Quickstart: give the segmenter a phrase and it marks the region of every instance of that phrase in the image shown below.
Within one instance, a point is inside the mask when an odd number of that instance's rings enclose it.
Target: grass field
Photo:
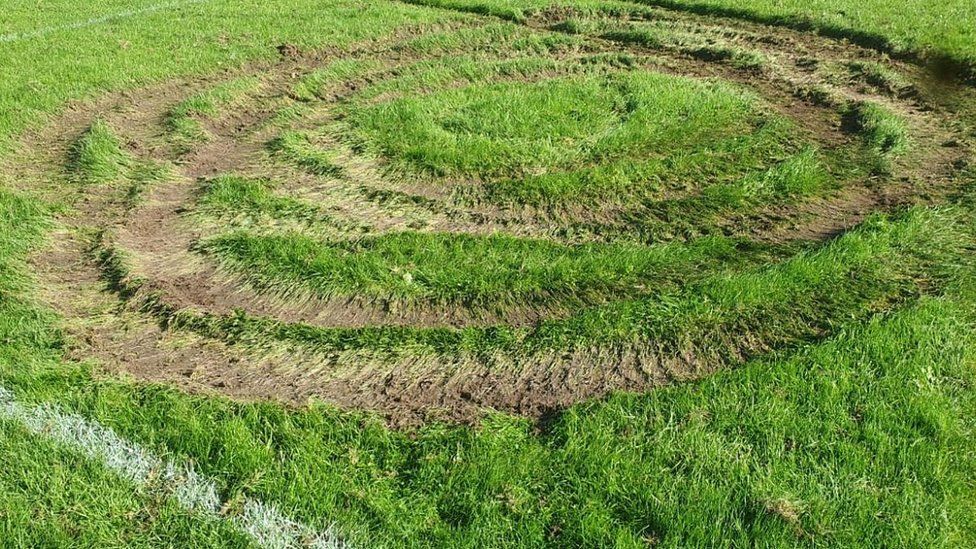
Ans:
[[[728,0],[606,1],[414,0],[406,1],[210,0],[66,2],[12,0],[0,13],[0,464],[0,545],[7,547],[692,547],[705,546],[970,547],[976,545],[976,316],[976,88],[976,12],[965,3]]]

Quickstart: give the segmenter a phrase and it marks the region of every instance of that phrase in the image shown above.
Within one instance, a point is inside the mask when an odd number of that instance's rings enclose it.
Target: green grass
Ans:
[[[490,0],[486,1],[476,0],[407,0],[411,3],[445,9],[495,17],[515,22],[523,22],[526,16],[521,3],[513,0]]]
[[[967,344],[934,327],[958,321],[945,302],[928,302],[921,307],[853,332],[775,364],[755,364],[690,387],[660,392],[651,397],[622,397],[570,413],[556,428],[568,448],[574,473],[596,477],[578,487],[578,497],[594,509],[590,519],[579,521],[577,542],[582,542],[601,526],[623,521],[634,531],[659,538],[667,547],[719,539],[745,544],[757,538],[772,546],[814,542],[840,546],[869,545],[884,537],[895,545],[966,545],[971,537],[967,481],[972,472],[972,450],[939,448],[923,442],[928,438],[960,443],[972,432],[973,422],[958,415],[971,402],[972,372]],[[907,340],[922,346],[902,347]]]
[[[818,152],[812,148],[806,148],[764,172],[751,174],[742,180],[740,185],[715,186],[705,189],[703,193],[707,199],[729,206],[740,206],[748,200],[757,200],[767,197],[811,194],[826,185],[828,177]]]
[[[950,0],[935,6],[921,0],[865,0],[637,0],[629,5],[657,6],[709,15],[727,16],[749,19],[764,23],[816,31],[828,36],[850,39],[860,44],[896,53],[905,53],[941,61],[955,61],[962,66],[957,67],[971,76],[976,59],[976,14],[967,0]],[[549,0],[412,0],[421,4],[494,16],[513,21],[523,21],[530,15],[553,5]],[[610,5],[625,12],[627,3],[596,3],[581,1],[568,3],[592,9]]]
[[[917,208],[899,216],[878,216],[831,244],[785,259],[758,255],[730,260],[772,264],[724,272],[705,262],[742,252],[721,239],[651,248],[625,245],[570,246],[500,237],[463,237],[410,233],[340,242],[287,238],[266,252],[301,252],[284,264],[254,262],[249,274],[289,288],[440,300],[480,296],[485,304],[634,292],[640,277],[682,278],[629,300],[592,305],[567,318],[528,328],[315,330],[232,317],[204,327],[258,346],[275,337],[326,348],[458,353],[516,349],[524,353],[653,339],[665,353],[698,352],[699,358],[741,365],[698,381],[641,394],[615,394],[574,406],[537,423],[495,412],[474,428],[434,423],[404,432],[388,429],[374,417],[315,402],[296,408],[202,396],[107,375],[99,365],[71,361],[55,314],[39,306],[26,254],[41,245],[53,223],[47,206],[31,194],[10,192],[7,169],[0,171],[0,380],[25,403],[52,403],[106,425],[158,454],[189,462],[215,480],[225,501],[256,497],[319,529],[333,522],[359,547],[723,546],[966,547],[976,546],[974,319],[971,202],[949,209]],[[280,43],[344,46],[419,23],[431,28],[402,52],[436,52],[471,43],[475,57],[437,73],[422,67],[375,93],[411,96],[392,99],[442,123],[432,130],[417,123],[421,145],[414,156],[387,153],[408,167],[514,186],[555,165],[561,175],[595,162],[609,170],[676,142],[690,147],[694,162],[663,156],[666,169],[686,168],[680,212],[730,208],[829,189],[837,160],[786,133],[757,127],[753,101],[724,86],[674,79],[670,96],[600,71],[569,73],[562,62],[515,60],[502,70],[476,58],[518,51],[542,54],[571,51],[579,44],[566,35],[527,38],[509,24],[458,38],[445,37],[439,24],[467,17],[398,3],[214,0],[0,43],[0,150],[9,151],[16,136],[73,101],[174,77],[208,73],[274,57]],[[186,514],[172,500],[138,490],[99,465],[7,421],[0,426],[0,541],[16,546],[243,546],[246,541],[226,524]],[[900,2],[680,0],[697,10],[749,10],[750,16],[867,39],[884,35],[895,49],[927,49],[961,59],[973,59],[972,16],[962,1],[941,5]],[[107,126],[97,123],[78,141],[69,170],[82,183],[130,183],[134,199],[160,172],[129,160]],[[4,5],[4,33],[24,33],[150,5],[150,1],[47,2],[11,0]],[[203,202],[214,210],[313,217],[308,204],[274,195],[271,183],[227,178],[211,181]],[[903,121],[866,103],[851,111],[866,148],[889,158],[911,146]],[[437,4],[519,21],[549,1],[453,0]],[[302,134],[280,152],[311,171],[336,163]],[[620,120],[630,101],[649,107],[644,121],[671,131],[657,143]],[[419,291],[393,275],[405,252],[427,273]],[[325,93],[332,77],[325,73],[300,84],[309,104]],[[534,74],[539,68],[560,76],[551,83],[484,82]],[[397,144],[397,129],[377,121],[375,142]],[[337,279],[306,277],[315,265],[346,268]],[[633,180],[619,177],[607,186],[609,197]],[[501,108],[500,101],[524,101],[525,113]],[[684,116],[698,123],[703,135],[676,122]],[[474,84],[475,90],[441,90],[456,82]],[[593,139],[608,123],[614,138]],[[451,147],[455,140],[470,140],[473,149]],[[723,149],[745,160],[722,159]],[[710,109],[708,97],[728,104]],[[707,151],[693,147],[714,137]],[[493,43],[494,32],[513,42]]]
[[[842,149],[825,154],[812,147],[807,147],[763,171],[744,171],[745,166],[736,166],[731,158],[727,170],[707,174],[717,180],[696,193],[671,199],[645,200],[624,215],[620,221],[612,223],[580,223],[573,229],[589,234],[599,234],[607,238],[612,235],[620,239],[653,242],[695,238],[702,235],[721,234],[728,230],[728,219],[751,214],[776,205],[786,204],[828,192],[838,187],[838,181],[855,178],[861,171],[841,164],[845,160],[850,161],[851,151]],[[672,167],[666,174],[672,176],[682,173]]]
[[[976,15],[966,0],[951,0],[941,3],[937,8],[920,0],[901,0],[894,2],[883,0],[750,0],[743,2],[728,0],[640,0],[641,3],[693,10],[697,12],[751,17],[760,21],[791,26],[802,29],[815,29],[827,35],[849,38],[869,46],[886,48],[896,52],[912,52],[956,59],[972,66],[976,60]]]
[[[472,199],[508,205],[532,205],[560,208],[586,203],[628,203],[636,195],[660,197],[748,177],[750,172],[771,169],[771,160],[786,159],[798,140],[789,122],[764,113],[754,97],[731,86],[646,72],[602,76],[586,75],[529,83],[479,84],[374,104],[350,104],[350,123],[377,152],[390,158],[400,170],[450,179],[471,178],[488,182],[484,191],[462,191]],[[507,105],[520,104],[516,113],[507,109]]]
[[[4,34],[28,33],[0,45],[0,154],[9,154],[16,136],[74,100],[90,99],[107,91],[126,89],[177,76],[199,74],[276,56],[275,46],[286,40],[310,47],[325,44],[343,45],[386,34],[395,28],[452,18],[447,14],[435,14],[393,3],[362,6],[354,2],[336,2],[327,7],[300,0],[277,6],[251,2],[242,17],[240,0],[217,0],[111,20],[86,27],[57,29],[44,34],[30,35],[35,29],[71,25],[108,14],[136,10],[157,2],[104,0],[82,4],[60,1],[43,4],[13,0],[4,4]],[[181,513],[174,504],[133,493],[131,485],[74,455],[28,435],[14,426],[2,424],[0,459],[5,465],[0,479],[0,537],[5,545],[28,547],[78,545],[106,547],[243,545],[238,534]],[[37,305],[24,255],[39,244],[49,223],[45,205],[32,197],[11,194],[5,174],[0,185],[0,364],[4,386],[13,381],[11,374],[35,376],[45,370],[59,377],[73,368],[62,355],[63,340],[55,327],[57,319]],[[111,180],[124,170],[114,142],[98,125],[79,144],[71,170],[98,182]],[[60,377],[73,388],[93,387],[91,377],[76,369],[80,377]]]
[[[128,154],[124,151],[120,140],[106,123],[97,119],[82,135],[75,143],[70,153],[71,158],[69,167],[78,180],[84,183],[93,184],[110,182],[119,178],[126,170],[132,161]]]
[[[349,105],[343,109],[343,114],[350,116],[361,110],[368,110],[371,104],[386,103],[405,97],[419,97],[440,92],[445,88],[459,88],[471,84],[483,84],[493,82],[529,81],[540,76],[555,76],[561,74],[587,73],[591,69],[583,63],[569,63],[543,55],[536,54],[534,45],[527,45],[531,52],[519,50],[510,38],[504,38],[497,53],[473,55],[460,55],[430,60],[421,60],[391,71],[392,78],[379,79],[360,90],[348,100]],[[562,47],[557,43],[549,53],[556,56]],[[432,35],[429,39],[437,39],[438,35]],[[355,135],[351,127],[347,133]],[[502,60],[494,57],[501,54]]]
[[[938,266],[951,262],[963,252],[968,232],[950,216],[920,210],[896,220],[876,218],[819,250],[799,253],[785,262],[749,272],[718,276],[685,289],[677,295],[610,304],[592,311],[584,311],[576,317],[542,326],[535,338],[549,345],[573,343],[585,344],[597,340],[621,342],[647,340],[691,344],[706,351],[713,346],[721,352],[732,334],[755,333],[761,336],[744,340],[765,340],[761,345],[813,337],[821,330],[831,330],[846,318],[857,318],[878,307],[885,308],[921,290],[937,272]]]
[[[600,37],[604,39],[652,50],[673,51],[693,58],[711,62],[725,62],[740,70],[760,73],[768,64],[768,60],[762,53],[725,44],[724,38],[719,35],[701,35],[691,31],[686,24],[664,20],[656,20],[653,15],[643,14],[644,21],[622,23],[618,16],[623,11],[620,7],[615,8],[608,4],[599,15],[605,16],[590,20],[568,19],[555,27],[559,30],[573,34],[586,34]]]
[[[912,89],[911,85],[903,76],[883,65],[878,63],[867,61],[856,61],[848,64],[847,68],[853,76],[860,77],[869,84],[886,92],[896,94],[903,93]]]
[[[379,68],[378,63],[351,59],[345,59],[336,61],[321,69],[316,70],[302,76],[298,83],[292,89],[291,96],[300,101],[307,102],[323,98],[326,88],[330,85],[336,85],[368,71]]]
[[[739,362],[739,358],[824,337],[845,324],[904,304],[927,288],[948,284],[943,267],[961,261],[968,233],[958,213],[915,210],[898,219],[878,218],[821,249],[801,253],[781,263],[730,273],[687,270],[688,266],[663,260],[665,267],[690,274],[677,289],[649,287],[648,296],[636,296],[586,308],[566,318],[545,320],[528,329],[499,326],[456,329],[379,326],[360,328],[320,328],[241,316],[201,317],[194,314],[177,314],[172,322],[198,332],[260,350],[275,342],[330,353],[359,350],[380,355],[457,355],[488,356],[500,352],[531,359],[537,353],[568,349],[623,348],[651,340],[662,357],[690,356],[704,364],[718,365]],[[339,281],[349,285],[348,266],[335,267],[333,251],[316,246],[296,251],[286,242],[260,248],[267,240],[257,239],[257,254],[236,258],[237,273],[254,282],[291,290],[298,283],[307,288],[330,284],[333,296]],[[398,286],[416,292],[399,271],[381,275],[367,270],[362,278],[360,293],[376,292],[375,279],[387,282],[386,296]],[[450,289],[482,278],[465,272],[466,277],[444,278],[440,287]],[[368,249],[363,257],[352,256],[344,259],[359,269],[378,256]],[[439,257],[425,246],[424,253],[409,256],[416,263]],[[441,275],[457,275],[459,265],[444,261]],[[472,272],[502,264],[496,259],[489,266],[459,264]],[[506,280],[494,271],[487,281]],[[536,280],[548,280],[544,269]]]
[[[448,13],[427,11],[403,4],[388,2],[372,3],[362,7],[355,1],[341,0],[324,9],[314,0],[294,0],[283,6],[249,2],[246,17],[241,16],[241,0],[212,0],[77,29],[60,31],[33,38],[4,43],[0,55],[0,82],[5,82],[0,98],[0,150],[9,150],[10,139],[44,115],[61,108],[67,100],[89,98],[104,91],[126,89],[180,75],[200,74],[224,68],[235,68],[251,60],[277,57],[276,47],[284,41],[307,47],[324,45],[347,46],[356,42],[386,35],[395,28],[435,23],[456,18]],[[148,6],[157,3],[150,0],[123,3],[116,0],[99,0],[78,11],[71,2],[57,0],[41,10],[18,6],[7,19],[35,29]],[[70,77],[66,78],[64,59],[72,59]],[[47,55],[36,56],[38,49],[46,47]],[[81,13],[76,18],[64,14]]]
[[[126,548],[171,546],[194,547],[242,547],[247,539],[226,524],[191,515],[160,494],[134,492],[131,486],[97,463],[91,463],[43,438],[35,436],[16,426],[0,421],[0,455],[4,456],[4,466],[0,474],[0,536],[7,547],[60,547],[77,546]]]
[[[337,164],[335,152],[320,148],[313,144],[310,134],[301,132],[287,131],[269,143],[269,149],[273,152],[286,160],[295,164],[312,174],[324,176],[339,176],[342,172],[342,168]]]
[[[0,330],[7,344],[0,352],[0,376],[26,400],[60,402],[109,425],[135,440],[195,461],[205,473],[217,477],[225,495],[245,493],[276,502],[310,522],[332,517],[362,545],[564,545],[627,543],[653,538],[668,546],[762,540],[773,546],[801,543],[866,546],[883,537],[898,545],[972,545],[971,483],[976,463],[971,446],[973,393],[972,319],[963,296],[925,300],[896,314],[839,330],[837,337],[782,358],[762,361],[691,384],[642,395],[620,395],[575,407],[536,433],[529,423],[498,415],[474,430],[433,425],[409,435],[388,431],[374,422],[317,405],[301,412],[286,412],[273,404],[234,404],[221,399],[186,396],[174,390],[92,379],[87,367],[61,365],[47,319],[5,300]],[[64,483],[34,467],[38,460],[68,459],[29,440],[4,439],[14,461],[7,459],[5,495],[13,512],[40,504],[60,526],[72,520],[52,498],[59,493],[87,511],[80,539],[96,541],[120,532],[115,500],[128,501],[112,479],[72,468],[85,484],[68,491],[23,488],[24,475],[40,475],[37,481]],[[186,518],[156,520],[155,543],[213,540]],[[24,521],[6,520],[5,539],[60,540],[58,527],[42,528],[47,519]],[[925,224],[937,232],[946,224],[938,216]],[[861,252],[879,247],[871,238],[860,245]],[[754,295],[766,291],[768,284],[756,283]],[[16,211],[28,206],[3,201]],[[913,241],[893,235],[911,249]]]
[[[125,206],[131,208],[138,204],[146,190],[153,184],[170,177],[166,167],[152,162],[136,160],[124,147],[120,138],[102,119],[96,119],[72,145],[68,157],[68,174],[71,179],[83,185],[121,185],[126,187]]]
[[[313,206],[287,197],[276,195],[273,191],[273,184],[270,180],[254,179],[231,175],[223,175],[208,181],[205,193],[201,199],[199,204],[203,210],[213,213],[262,213],[313,217],[319,210]]]
[[[847,107],[843,114],[853,130],[859,132],[870,149],[883,156],[897,156],[906,152],[909,144],[908,131],[906,124],[900,116],[877,104],[865,102],[860,102]]]
[[[867,153],[866,163],[871,165],[872,172],[879,174],[889,174],[892,170],[892,160],[908,152],[911,144],[908,134],[908,129],[904,120],[901,116],[880,105],[869,102],[856,102],[842,107],[843,126],[849,131],[859,134],[864,148]]]
[[[700,141],[722,130],[730,133],[747,128],[752,102],[743,94],[721,86],[647,73],[634,73],[606,80],[597,77],[549,80],[538,83],[508,83],[470,86],[417,98],[404,98],[354,112],[352,122],[383,153],[421,171],[443,176],[490,177],[543,169],[558,169],[617,156],[645,154],[666,143],[678,145]],[[521,106],[516,110],[508,109],[513,103]]]
[[[322,242],[299,234],[259,236],[240,231],[204,242],[203,249],[217,256],[230,270],[254,285],[284,294],[309,293],[326,297],[362,297],[368,300],[399,301],[420,305],[455,305],[480,308],[540,307],[599,302],[611,297],[661,289],[703,268],[731,262],[737,253],[735,243],[726,239],[709,239],[690,246],[663,246],[654,248],[632,245],[597,244],[569,246],[546,241],[521,239],[504,235],[478,236],[459,234],[403,232],[349,241]]]
[[[50,227],[49,212],[44,205],[23,195],[14,193],[5,188],[0,187],[0,215],[9,222],[0,223],[0,282],[0,296],[5,304],[13,304],[31,288],[31,279],[25,267],[24,256],[41,241],[45,230]]]
[[[478,186],[459,185],[452,190],[462,205],[486,203],[507,208],[536,207],[570,219],[587,214],[572,230],[605,232],[625,218],[628,239],[649,242],[720,232],[721,220],[737,209],[758,208],[773,202],[786,202],[831,188],[830,181],[858,177],[850,168],[851,152],[843,148],[816,154],[790,121],[766,112],[758,98],[729,85],[644,72],[622,73],[610,58],[593,56],[573,67],[579,73],[536,82],[521,82],[532,74],[530,67],[558,74],[568,68],[543,58],[516,58],[498,64],[452,59],[441,64],[420,63],[397,72],[396,77],[372,84],[347,100],[345,126],[357,144],[391,160],[393,173],[446,179],[448,185],[461,178],[485,182]],[[522,105],[516,115],[505,111],[505,105]],[[429,91],[446,86],[449,91]]]
[[[486,22],[476,27],[455,29],[445,32],[433,33],[410,39],[395,46],[395,50],[409,53],[429,55],[448,54],[453,55],[463,51],[466,56],[484,55],[489,63],[496,64],[500,57],[516,52],[522,57],[529,55],[543,55],[578,51],[583,46],[579,39],[561,34],[550,33],[544,34],[533,32],[520,25],[506,22]],[[460,59],[441,59],[440,66],[449,66]]]
[[[777,171],[775,162],[792,163],[792,151],[797,146],[790,142],[790,126],[775,119],[744,135],[722,135],[732,127],[724,126],[715,129],[719,136],[704,135],[698,140],[691,138],[684,144],[677,135],[673,144],[657,143],[652,151],[637,152],[646,145],[638,144],[627,156],[592,165],[552,173],[532,174],[517,179],[509,176],[487,184],[482,195],[471,193],[473,199],[510,206],[528,205],[571,210],[585,204],[587,208],[603,205],[632,208],[640,204],[698,200],[698,193],[718,192],[710,189],[725,188],[754,189],[756,199],[762,194],[771,197],[786,188],[768,187],[769,193],[762,193],[753,182]],[[657,128],[644,126],[647,131],[643,136],[634,131],[633,140],[638,141],[657,134]]]
[[[314,230],[331,234],[361,233],[366,229],[357,221],[337,218],[324,208],[313,202],[300,200],[280,194],[275,191],[275,183],[267,179],[257,179],[231,175],[222,175],[209,180],[197,206],[198,219],[206,223],[217,222],[223,230],[236,226],[252,228],[289,226],[297,226],[307,230]]]

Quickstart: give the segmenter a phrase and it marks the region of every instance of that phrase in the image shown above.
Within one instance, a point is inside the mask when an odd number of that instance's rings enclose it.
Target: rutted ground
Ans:
[[[304,402],[310,397],[381,412],[398,424],[436,417],[471,419],[487,406],[536,416],[615,389],[638,390],[708,374],[760,354],[829,335],[843,319],[861,319],[939,287],[921,268],[953,246],[917,251],[912,214],[900,213],[905,205],[941,203],[972,152],[958,110],[973,93],[875,52],[791,31],[621,5],[594,14],[551,8],[519,25],[478,17],[451,31],[344,51],[310,53],[283,46],[281,62],[211,79],[171,83],[80,105],[23,143],[23,180],[49,180],[48,194],[71,206],[61,218],[54,246],[34,258],[50,303],[64,314],[79,357],[95,356],[111,371],[239,396]],[[593,128],[612,134],[666,86],[689,86],[720,104],[714,111],[668,113],[654,128],[678,116],[739,115],[717,123],[714,134],[688,136],[689,144],[708,142],[703,150],[636,137],[637,154],[628,155],[591,141]],[[561,78],[592,92],[577,103],[594,108],[562,113],[540,136],[500,125],[497,135],[534,138],[532,158],[488,135],[484,157],[431,155],[445,149],[430,137],[470,135],[470,121],[502,120],[506,109],[547,112],[541,105],[562,93]],[[440,128],[410,127],[416,111],[443,121]],[[648,92],[631,80],[645,74],[662,75]],[[462,285],[490,267],[481,287]],[[888,218],[865,221],[874,212],[897,212]],[[836,287],[854,275],[864,280]]]

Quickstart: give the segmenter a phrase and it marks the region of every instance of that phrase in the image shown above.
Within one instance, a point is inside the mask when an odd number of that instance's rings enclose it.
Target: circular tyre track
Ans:
[[[457,305],[404,306],[360,297],[322,298],[311,292],[274,292],[253,286],[200,251],[200,242],[240,221],[209,217],[200,214],[200,202],[210,177],[228,173],[277,181],[276,193],[316,206],[303,219],[277,220],[270,227],[340,237],[389,234],[407,230],[476,235],[504,234],[574,245],[596,237],[626,233],[627,223],[608,214],[554,212],[544,208],[510,208],[484,201],[459,200],[443,181],[401,173],[328,129],[342,123],[341,105],[372,87],[459,54],[454,51],[423,51],[410,47],[420,32],[344,51],[306,52],[283,46],[281,60],[205,79],[171,82],[76,105],[24,140],[12,173],[46,199],[73,207],[59,219],[51,245],[33,257],[44,299],[64,317],[75,358],[96,360],[108,373],[246,399],[272,399],[298,405],[314,398],[348,408],[376,411],[400,426],[435,419],[474,421],[489,407],[537,417],[613,390],[637,391],[700,377],[782,346],[784,342],[737,339],[734,333],[716,334],[726,352],[708,353],[691,344],[678,348],[647,340],[625,345],[585,345],[530,353],[446,353],[412,348],[388,354],[341,346],[307,345],[292,335],[306,331],[390,329],[464,331],[501,325],[529,331],[546,319],[571,317],[581,305],[513,306],[492,311]],[[527,82],[551,79],[595,58],[615,71],[645,71],[730,82],[756,93],[770,110],[794,122],[819,148],[841,147],[859,138],[843,126],[843,105],[871,102],[898,114],[906,123],[914,146],[885,173],[848,179],[831,191],[791,201],[755,205],[741,214],[721,215],[715,225],[728,236],[785,248],[812,246],[846,232],[873,213],[913,204],[937,204],[951,194],[971,152],[961,109],[974,104],[972,88],[932,79],[922,67],[891,60],[877,52],[803,33],[742,22],[651,9],[599,17],[604,31],[588,34],[567,23],[592,17],[556,8],[535,14],[518,31],[541,37],[574,37],[576,46],[546,53],[560,65],[551,73],[512,77]],[[68,167],[77,141],[96,119],[117,132],[132,163],[161,167],[167,175],[140,185],[135,201],[134,183],[92,185],[75,183]],[[174,146],[169,120],[174,106],[189,97],[244,76],[259,83],[218,115],[198,120],[208,137],[186,149]],[[336,173],[316,173],[275,154],[268,146],[284,131],[309,132],[339,168]],[[370,69],[322,86],[313,98],[295,96],[295,83],[338,60],[360,60]],[[640,41],[636,29],[687,38],[670,42]],[[890,82],[838,68],[882,67]],[[489,18],[471,17],[469,29],[499,24]],[[761,64],[739,63],[736,52],[750,52]],[[565,230],[582,224],[601,227],[591,234]],[[450,181],[450,185],[479,187],[480,181]],[[486,63],[499,53],[478,51]],[[261,231],[262,221],[244,217]],[[395,99],[379,94],[372,102]]]

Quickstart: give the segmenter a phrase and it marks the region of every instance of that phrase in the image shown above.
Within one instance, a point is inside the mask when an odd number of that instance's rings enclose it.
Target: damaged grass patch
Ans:
[[[343,171],[341,166],[336,161],[336,154],[316,146],[313,142],[312,136],[304,132],[286,131],[269,143],[268,147],[273,153],[315,175],[336,177],[341,175]]]
[[[653,248],[623,244],[565,245],[551,242],[516,238],[504,235],[480,236],[461,234],[402,232],[346,241],[324,242],[298,234],[256,235],[240,232],[205,241],[202,249],[218,258],[227,268],[255,286],[284,295],[310,293],[324,297],[364,298],[371,301],[394,302],[431,307],[450,305],[502,311],[512,307],[548,307],[584,304],[664,288],[688,277],[689,273],[731,262],[740,254],[734,241],[719,238],[705,239],[692,245],[661,246]]]
[[[210,136],[201,121],[215,118],[256,89],[260,83],[258,79],[253,77],[247,77],[229,81],[194,95],[180,102],[169,111],[166,118],[166,124],[171,134],[171,138],[180,152],[188,152],[193,145],[208,141]]]
[[[132,159],[124,150],[121,140],[107,124],[102,119],[96,119],[74,144],[71,149],[69,156],[69,170],[79,181],[89,184],[95,184],[111,182],[117,180],[127,169],[132,164]]]
[[[918,209],[897,218],[874,217],[862,227],[815,251],[805,252],[773,266],[688,280],[681,288],[582,309],[568,318],[545,320],[532,328],[420,328],[385,326],[331,329],[283,323],[246,317],[182,317],[182,323],[213,336],[259,344],[274,339],[329,353],[358,350],[398,355],[414,353],[454,356],[461,354],[488,356],[496,352],[525,357],[552,350],[650,346],[661,359],[689,356],[703,363],[734,364],[746,357],[823,338],[853,320],[895,308],[932,288],[944,285],[952,272],[937,272],[940,265],[949,264],[963,252],[968,234],[954,212]],[[292,287],[299,280],[328,286],[334,292],[362,276],[357,292],[382,292],[376,295],[417,292],[402,274],[377,261],[379,250],[349,248],[324,252],[316,245],[304,240],[296,255],[274,263],[276,270],[294,265],[277,280]],[[242,236],[233,234],[223,245],[229,250],[242,253],[239,265],[242,276],[268,276],[267,262],[287,248],[274,241],[254,258],[243,253],[254,250],[234,241]],[[472,284],[480,278],[445,280],[443,288],[455,292],[458,284]],[[490,270],[485,282],[512,291]],[[549,280],[550,272],[541,269],[538,280]],[[687,266],[675,262],[674,269],[688,274]],[[529,277],[520,288],[534,290]],[[482,252],[497,264],[500,256]],[[524,300],[534,294],[509,294]],[[390,281],[374,287],[374,280]],[[485,269],[485,265],[475,264],[474,270]],[[547,269],[549,258],[541,256]]]

